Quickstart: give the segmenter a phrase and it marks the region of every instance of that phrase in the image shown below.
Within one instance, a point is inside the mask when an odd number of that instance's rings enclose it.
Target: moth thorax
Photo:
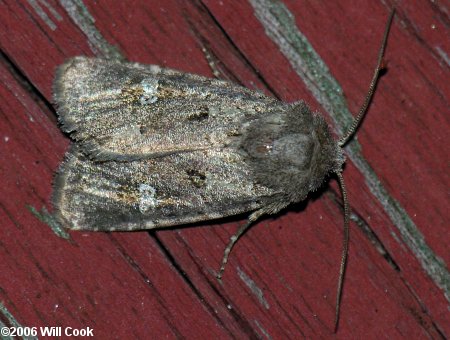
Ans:
[[[310,135],[299,133],[290,134],[279,136],[275,136],[268,134],[261,134],[259,139],[253,138],[251,139],[252,143],[246,143],[245,150],[252,159],[259,160],[264,163],[282,164],[284,171],[294,171],[309,169],[314,149],[314,142]],[[254,133],[252,137],[256,137]]]
[[[342,165],[343,160],[341,151],[331,136],[328,127],[323,118],[317,115],[313,115],[309,109],[303,102],[288,105],[285,112],[265,116],[252,123],[243,135],[242,148],[257,182],[286,195],[290,201],[299,201],[304,199],[309,191],[314,190],[322,183],[327,175]]]
[[[273,141],[270,150],[272,154],[272,157],[276,157],[286,163],[299,169],[307,169],[310,165],[314,148],[314,143],[310,136],[298,133],[283,136]]]

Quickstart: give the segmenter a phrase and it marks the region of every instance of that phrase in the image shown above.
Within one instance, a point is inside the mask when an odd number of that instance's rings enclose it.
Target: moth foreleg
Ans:
[[[202,48],[202,52],[203,52],[211,70],[212,71],[215,78],[220,79],[221,79],[222,75],[222,73],[219,69],[217,65],[216,59],[210,51],[204,46]]]
[[[240,227],[236,233],[232,237],[231,235],[230,241],[224,251],[222,262],[219,272],[216,276],[218,280],[221,280],[226,264],[227,264],[229,255],[236,242],[237,242],[241,235],[245,233],[253,223],[257,220],[262,216],[266,214],[274,214],[278,212],[289,204],[284,202],[276,202],[269,205],[265,206],[258,210],[253,212],[249,217],[247,223]]]

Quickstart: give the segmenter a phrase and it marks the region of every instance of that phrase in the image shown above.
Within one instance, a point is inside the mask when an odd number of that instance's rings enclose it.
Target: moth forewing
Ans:
[[[230,142],[233,135],[237,135],[244,124],[257,118],[262,112],[269,113],[283,110],[283,104],[273,98],[231,83],[176,71],[155,66],[94,58],[77,57],[68,61],[58,69],[54,87],[56,103],[61,124],[65,132],[69,132],[85,153],[96,160],[130,160],[156,157],[178,152],[185,152],[222,146]]]
[[[250,170],[240,155],[229,150],[207,150],[177,153],[165,156],[125,162],[115,161],[98,162],[85,156],[76,145],[68,153],[56,177],[53,201],[59,218],[70,228],[76,229],[109,231],[114,230],[130,230],[147,229],[184,224],[223,217],[257,209],[271,201],[277,194],[274,190],[258,184],[251,183],[243,179],[248,178]]]

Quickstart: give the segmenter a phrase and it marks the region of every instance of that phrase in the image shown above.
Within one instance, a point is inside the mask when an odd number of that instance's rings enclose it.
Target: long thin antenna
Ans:
[[[343,136],[339,139],[338,144],[340,147],[344,146],[353,135],[357,129],[367,110],[368,106],[372,99],[374,92],[379,76],[380,71],[384,68],[383,61],[384,54],[387,43],[387,40],[393,17],[395,13],[395,8],[393,8],[388,19],[385,30],[380,50],[379,51],[377,63],[373,77],[370,83],[369,90],[365,98],[364,102],[359,111],[357,115],[354,119],[351,126]]]
[[[380,72],[383,68],[383,60],[389,32],[395,12],[395,8],[393,8],[389,16],[384,33],[381,47],[379,51],[377,63],[372,80],[371,80],[368,92],[362,105],[357,115],[354,119],[351,126],[343,136],[339,139],[338,144],[341,148],[345,145],[353,135],[357,129],[362,119],[367,111],[368,106],[373,96]],[[344,207],[344,230],[343,245],[340,268],[338,282],[336,300],[335,318],[334,327],[334,332],[336,332],[338,328],[340,313],[340,308],[343,286],[348,254],[349,240],[349,233],[350,209],[344,180],[341,172],[336,172],[342,196]]]
[[[350,231],[349,227],[350,213],[350,209],[347,197],[346,189],[343,177],[341,171],[336,173],[341,191],[344,207],[344,231],[343,246],[341,260],[338,282],[336,300],[335,320],[334,327],[334,332],[336,332],[338,327],[340,312],[340,305],[344,278],[348,254],[349,236]]]

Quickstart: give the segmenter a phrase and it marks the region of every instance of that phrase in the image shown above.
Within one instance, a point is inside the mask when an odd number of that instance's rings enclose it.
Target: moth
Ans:
[[[338,321],[340,300],[347,253],[349,232],[349,209],[342,172],[344,157],[342,147],[353,134],[367,108],[380,72],[389,28],[393,15],[392,11],[387,25],[374,74],[366,100],[348,132],[336,143],[322,115],[311,111],[305,102],[285,103],[256,91],[224,81],[181,72],[157,66],[95,58],[75,57],[58,68],[54,85],[54,96],[62,130],[70,135],[74,141],[56,175],[53,196],[54,215],[59,223],[71,229],[95,231],[120,231],[161,228],[215,219],[251,211],[248,221],[231,239],[225,251],[218,277],[222,276],[230,251],[237,240],[253,222],[263,215],[276,213],[289,205],[306,199],[309,192],[317,190],[330,174],[336,174],[343,194],[345,235],[336,306],[336,326]]]

